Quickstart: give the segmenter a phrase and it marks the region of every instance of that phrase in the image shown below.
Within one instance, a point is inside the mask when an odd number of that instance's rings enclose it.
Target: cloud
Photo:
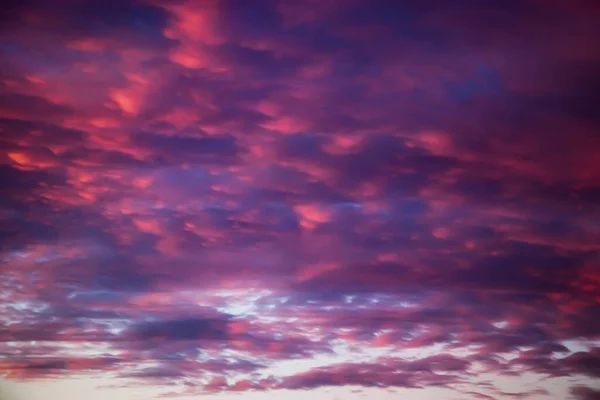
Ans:
[[[572,378],[573,397],[592,398],[589,380],[598,377],[597,342],[600,338],[599,218],[597,84],[598,6],[592,1],[555,2],[509,1],[500,6],[472,1],[408,3],[381,1],[259,1],[250,5],[237,1],[93,1],[84,7],[75,2],[35,0],[12,4],[3,20],[0,53],[7,63],[0,76],[0,256],[2,268],[0,350],[6,356],[0,374],[22,380],[86,375],[90,371],[131,384],[183,386],[185,394],[282,390],[315,390],[330,386],[413,389],[459,391],[475,398],[560,397],[550,383]],[[492,384],[497,377],[528,389],[516,394]],[[91,360],[86,344],[94,348],[98,361]]]
[[[178,164],[182,157],[191,163],[203,162],[204,160],[208,161],[212,159],[217,163],[221,163],[223,159],[228,160],[232,160],[238,155],[239,149],[236,143],[235,137],[203,137],[198,138],[194,137],[167,136],[149,133],[142,133],[133,136],[132,140],[137,148],[146,150],[161,164],[165,162],[174,164]]]
[[[111,1],[107,3],[93,2],[87,7],[82,7],[78,4],[67,1],[62,1],[56,4],[43,0],[24,1],[9,9],[12,16],[10,25],[6,29],[13,34],[25,33],[17,23],[28,21],[31,25],[28,32],[40,33],[42,29],[53,30],[53,37],[59,40],[79,40],[85,38],[115,38],[116,33],[121,35],[121,39],[131,40],[135,46],[159,46],[166,41],[160,30],[166,25],[169,16],[162,8],[138,0],[123,2]]]
[[[162,321],[142,323],[133,327],[131,334],[133,340],[138,340],[142,341],[155,339],[159,340],[176,340],[221,339],[226,338],[227,332],[226,325],[226,321],[206,319],[182,319],[180,320]]]
[[[440,374],[436,372],[452,372],[457,371],[464,372],[470,363],[450,356],[441,355],[410,362],[405,362],[397,360],[381,360],[376,364],[341,364],[317,369],[283,378],[279,386],[288,389],[312,389],[323,386],[342,386],[346,385],[368,387],[393,387],[416,388],[430,386],[445,386],[452,383],[458,383],[462,380],[458,375]]]
[[[577,386],[572,388],[571,389],[571,393],[576,399],[581,400],[595,400],[600,398],[600,391],[596,390],[592,388],[581,386]]]

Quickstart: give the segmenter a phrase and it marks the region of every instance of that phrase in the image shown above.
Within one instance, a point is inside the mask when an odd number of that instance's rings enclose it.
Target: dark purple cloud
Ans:
[[[592,388],[581,386],[576,386],[571,389],[571,393],[575,399],[580,400],[596,400],[600,398],[600,391]]]

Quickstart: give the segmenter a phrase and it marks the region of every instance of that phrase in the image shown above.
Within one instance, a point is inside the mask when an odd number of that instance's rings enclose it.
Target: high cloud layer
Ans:
[[[600,115],[596,109],[600,101],[600,7],[595,0],[486,2],[480,1],[295,0],[111,1],[30,0],[15,2],[3,12],[0,46],[4,67],[0,73],[0,199],[1,287],[0,372],[6,380],[23,382],[98,377],[109,379],[103,394],[125,387],[149,387],[163,397],[236,393],[280,396],[281,391],[309,391],[320,399],[334,399],[328,390],[343,388],[348,399],[371,396],[378,390],[442,399],[598,399],[600,371]]]

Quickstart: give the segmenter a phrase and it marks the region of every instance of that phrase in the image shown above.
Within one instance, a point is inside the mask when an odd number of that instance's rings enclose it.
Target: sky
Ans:
[[[599,400],[600,396],[600,115],[600,3],[594,0],[169,0],[20,0],[3,9],[0,24],[0,281],[0,399],[5,400],[148,400],[152,399],[261,400],[397,400]]]

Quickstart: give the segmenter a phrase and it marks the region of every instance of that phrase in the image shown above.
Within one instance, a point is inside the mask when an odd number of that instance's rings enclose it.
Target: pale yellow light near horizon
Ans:
[[[256,392],[205,394],[200,393],[170,397],[162,396],[171,392],[181,392],[181,388],[173,387],[123,388],[100,388],[116,384],[114,380],[98,378],[97,379],[61,379],[53,381],[35,382],[24,382],[0,381],[0,400],[47,400],[51,399],[72,400],[146,400],[166,398],[182,400],[278,400],[283,398],[287,400],[362,400],[366,399],[395,400],[406,398],[413,400],[466,400],[475,398],[455,390],[436,388],[414,389],[384,389],[366,388],[359,392],[360,388],[352,387],[321,388],[313,390],[283,390],[268,392]],[[547,379],[539,375],[527,373],[520,377],[502,377],[491,374],[484,374],[473,380],[472,384],[464,385],[465,392],[477,391],[476,382],[493,382],[500,392],[512,395],[537,388],[547,390],[549,394],[540,396],[539,400],[570,399],[569,388],[579,383],[600,390],[600,382],[594,382],[589,379],[578,379],[570,377]],[[498,393],[493,396],[502,400],[503,396]]]
[[[458,400],[457,393],[444,389],[433,388],[423,389],[394,389],[390,391],[383,389],[364,389],[360,392],[356,392],[359,388],[345,388],[341,387],[310,390],[285,390],[269,392],[256,392],[209,394],[195,394],[172,397],[164,397],[160,395],[175,391],[177,388],[149,389],[132,388],[128,389],[122,388],[96,389],[100,385],[109,385],[115,382],[99,379],[71,380],[66,379],[48,383],[20,383],[3,381],[1,384],[2,394],[7,396],[6,400],[48,400],[48,398],[66,400],[147,400],[165,398],[180,400],[275,400],[284,398],[288,400],[360,400],[376,398],[380,400],[397,400],[399,396],[407,396],[411,399],[418,400],[429,400],[433,398],[443,400]]]

